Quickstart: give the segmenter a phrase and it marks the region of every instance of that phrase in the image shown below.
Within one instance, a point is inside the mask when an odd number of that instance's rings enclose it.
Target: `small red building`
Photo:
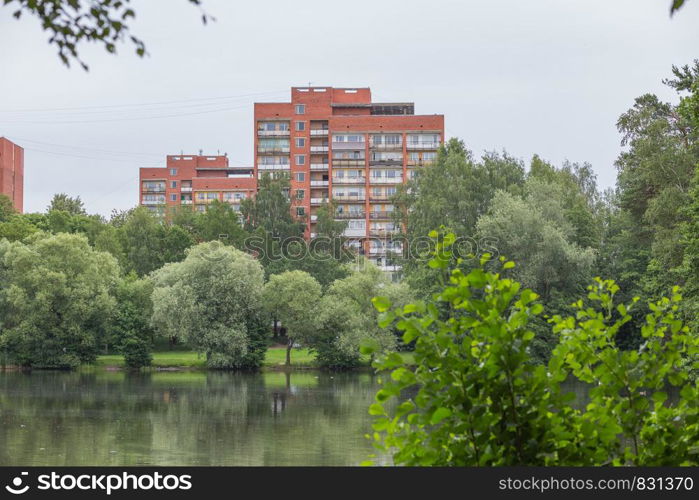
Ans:
[[[235,209],[239,209],[240,201],[245,198],[254,196],[256,185],[252,167],[230,167],[228,156],[222,155],[211,156],[198,154],[200,155],[167,155],[166,167],[140,168],[140,204],[148,207],[151,211],[162,214],[165,208],[183,205],[191,205],[195,210],[204,211],[207,205],[216,199],[231,204]]]
[[[23,213],[23,193],[24,171],[24,149],[4,137],[0,137],[0,193],[9,197],[12,202],[14,207],[19,213]]]

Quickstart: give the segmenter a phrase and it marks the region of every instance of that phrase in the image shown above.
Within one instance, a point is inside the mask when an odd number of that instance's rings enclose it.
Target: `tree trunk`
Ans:
[[[291,364],[291,350],[293,346],[293,339],[289,338],[287,343],[286,358],[286,366],[290,366]]]

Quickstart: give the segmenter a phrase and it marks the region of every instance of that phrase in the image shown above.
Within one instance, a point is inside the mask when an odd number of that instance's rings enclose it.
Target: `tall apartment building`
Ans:
[[[23,212],[23,193],[24,171],[24,149],[4,137],[0,137],[0,193],[9,197],[12,202],[15,209],[19,212]]]
[[[256,180],[253,175],[253,167],[230,167],[228,156],[210,156],[200,155],[167,155],[166,167],[140,168],[140,204],[161,215],[166,207],[185,206],[191,205],[195,210],[202,211],[215,199],[232,205],[235,209],[239,209],[241,200],[255,195],[256,189]]]
[[[400,246],[390,241],[390,237],[398,231],[392,219],[393,206],[390,201],[398,186],[412,177],[416,169],[433,161],[439,146],[444,141],[444,115],[414,115],[414,103],[373,103],[370,88],[295,87],[291,89],[291,103],[255,103],[255,153],[254,170],[256,180],[266,173],[287,172],[291,179],[291,195],[294,214],[307,220],[306,235],[312,237],[316,232],[317,208],[331,199],[336,209],[336,218],[349,221],[345,233],[351,245],[361,249],[381,268],[389,272],[396,269],[389,255],[402,251]]]

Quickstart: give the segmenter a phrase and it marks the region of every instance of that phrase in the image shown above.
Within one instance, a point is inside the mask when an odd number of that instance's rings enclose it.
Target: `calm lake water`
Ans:
[[[0,465],[67,465],[358,465],[374,450],[364,435],[371,430],[371,419],[367,411],[378,388],[377,377],[369,373],[332,374],[317,372],[242,374],[211,372],[158,372],[134,374],[98,370],[77,372],[0,372]],[[566,389],[576,393],[577,405],[584,405],[587,398],[585,385],[568,383]]]
[[[378,387],[376,377],[368,373],[332,374],[311,372],[248,374],[196,372],[158,372],[143,374],[98,371],[69,373],[36,371],[31,373],[0,373],[0,465],[311,465],[357,465],[373,451],[364,434],[370,430],[371,420],[367,410]]]

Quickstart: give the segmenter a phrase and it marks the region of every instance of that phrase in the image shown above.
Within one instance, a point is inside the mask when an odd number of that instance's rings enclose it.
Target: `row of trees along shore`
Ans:
[[[37,367],[73,367],[94,361],[101,352],[122,352],[131,367],[149,365],[153,345],[161,339],[182,343],[205,355],[210,368],[258,368],[279,322],[285,328],[288,350],[299,344],[315,352],[320,366],[346,368],[360,364],[359,344],[371,339],[385,352],[413,347],[400,341],[398,326],[377,323],[371,297],[386,296],[399,305],[431,300],[448,281],[441,269],[426,264],[425,256],[411,251],[400,259],[404,279],[392,284],[378,269],[339,250],[339,242],[308,253],[309,242],[302,240],[303,224],[292,217],[288,179],[262,177],[257,198],[243,201],[239,214],[226,204],[213,202],[203,214],[184,207],[157,218],[142,207],[112,214],[109,219],[86,213],[80,199],[57,194],[45,213],[16,214],[7,198],[0,197],[0,355],[3,363]],[[650,93],[639,97],[617,122],[623,148],[616,162],[618,177],[616,188],[600,191],[590,164],[565,162],[558,167],[535,155],[528,164],[504,152],[489,152],[478,158],[458,139],[450,139],[440,150],[434,164],[423,168],[394,198],[396,223],[405,228],[404,247],[442,226],[477,255],[497,253],[517,263],[511,277],[535,293],[546,314],[531,318],[532,340],[527,350],[538,364],[549,362],[560,340],[544,317],[566,316],[598,275],[615,281],[620,289],[616,296],[625,303],[642,296],[614,338],[621,349],[634,350],[644,346],[643,325],[653,303],[680,285],[684,294],[676,315],[696,336],[699,307],[699,61],[690,65],[674,68],[665,84],[678,92],[676,102],[664,102]],[[318,212],[318,235],[333,238],[341,234],[346,223],[334,221],[332,205]],[[439,314],[449,314],[452,308],[439,303]]]

